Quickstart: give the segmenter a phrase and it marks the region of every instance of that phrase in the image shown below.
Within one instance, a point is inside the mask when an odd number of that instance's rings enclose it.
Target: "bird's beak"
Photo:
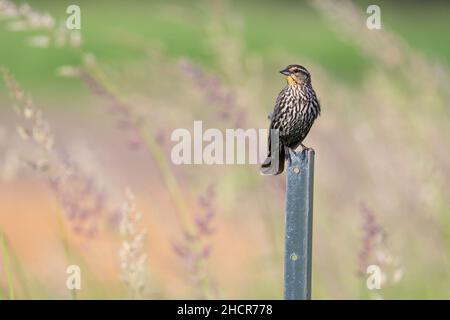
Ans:
[[[290,75],[290,71],[287,69],[283,69],[285,70],[281,70],[280,73],[286,76],[289,76]]]

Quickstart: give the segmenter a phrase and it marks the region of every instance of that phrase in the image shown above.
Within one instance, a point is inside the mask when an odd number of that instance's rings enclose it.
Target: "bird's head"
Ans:
[[[288,65],[285,69],[281,70],[280,73],[286,76],[287,81],[289,85],[294,85],[299,84],[310,83],[311,79],[311,76],[309,72],[302,66],[295,64],[291,64],[293,65]]]

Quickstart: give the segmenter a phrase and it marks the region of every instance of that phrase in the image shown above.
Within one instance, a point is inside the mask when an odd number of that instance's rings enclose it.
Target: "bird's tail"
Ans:
[[[284,148],[281,144],[277,144],[273,146],[272,145],[270,137],[269,138],[269,145],[268,156],[265,160],[261,166],[260,173],[263,175],[278,175],[284,171],[285,159],[285,152]]]

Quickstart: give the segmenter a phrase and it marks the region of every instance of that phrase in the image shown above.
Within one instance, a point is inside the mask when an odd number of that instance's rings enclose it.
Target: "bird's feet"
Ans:
[[[290,148],[285,146],[284,149],[285,154],[285,158],[290,166],[292,163],[292,159],[299,156],[303,159],[305,159],[306,158],[308,153],[310,152],[314,152],[315,151],[311,148],[304,146],[306,145],[301,144],[301,151],[297,152],[294,150]]]
[[[301,144],[302,150],[301,152],[304,152],[305,150],[309,150],[309,148],[303,144]]]
[[[291,151],[289,147],[285,146],[284,149],[285,154],[285,158],[287,159],[289,165],[293,164],[292,163]]]
[[[301,144],[301,145],[302,148],[301,153],[311,151],[313,151],[313,149],[308,147],[303,144]]]
[[[303,144],[301,144],[302,149],[301,152],[302,157],[307,157],[308,153],[312,152],[313,153],[314,153],[314,149],[308,147]]]

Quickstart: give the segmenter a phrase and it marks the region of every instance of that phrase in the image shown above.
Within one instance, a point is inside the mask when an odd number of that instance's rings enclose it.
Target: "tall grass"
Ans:
[[[79,76],[82,81],[87,84],[94,94],[99,95],[117,107],[123,109],[128,118],[126,120],[135,128],[153,157],[160,171],[164,182],[175,206],[182,229],[182,234],[186,234],[189,238],[195,240],[188,243],[194,252],[200,251],[200,246],[195,239],[195,227],[192,221],[192,216],[189,211],[175,177],[172,172],[165,156],[155,139],[154,131],[149,130],[144,118],[139,115],[126,103],[125,99],[105,75],[90,54],[85,53],[81,47],[81,40],[69,43],[78,50],[76,51],[84,62],[82,66],[63,66],[59,69],[59,73],[64,76]],[[34,108],[31,98],[27,98],[18,84],[3,67],[1,71],[17,106],[16,110],[20,115],[32,120],[32,128],[18,127],[18,131],[25,140],[32,138],[44,152],[45,159],[37,163],[29,161],[33,167],[38,169],[47,174],[52,188],[64,204],[69,202],[65,193],[67,181],[60,182],[60,172],[56,177],[54,171],[60,169],[61,164],[56,159],[56,163],[51,163],[54,159],[53,149],[54,137],[50,130],[48,123],[44,122],[40,111]],[[45,34],[38,39],[49,38],[48,34],[53,35],[54,31],[55,19],[50,16],[45,16],[33,11],[31,7],[16,7],[14,3],[6,2],[7,12],[11,12],[11,19],[16,19],[20,23],[27,20],[28,15],[39,16],[44,20],[51,19],[53,22],[49,23],[23,24],[23,30],[30,29],[45,29]],[[210,297],[207,281],[202,286],[206,297]],[[73,167],[62,169],[73,171]],[[74,212],[70,206],[67,211]],[[66,249],[68,244],[64,240],[65,246]],[[38,47],[47,47],[46,44]],[[74,201],[73,206],[78,206]],[[79,202],[81,199],[73,199]]]
[[[15,293],[13,277],[12,270],[11,262],[11,258],[8,244],[5,235],[0,230],[0,249],[2,264],[2,268],[6,282],[7,294],[7,298],[11,300],[15,299]]]
[[[121,276],[128,287],[132,298],[143,298],[147,283],[147,279],[145,263],[146,263],[147,257],[144,250],[145,240],[145,231],[139,229],[139,223],[141,219],[141,214],[136,207],[134,196],[129,189],[126,192],[126,201],[123,206],[122,213],[122,220],[120,224],[120,231],[124,238],[119,253],[121,268],[122,272]]]

